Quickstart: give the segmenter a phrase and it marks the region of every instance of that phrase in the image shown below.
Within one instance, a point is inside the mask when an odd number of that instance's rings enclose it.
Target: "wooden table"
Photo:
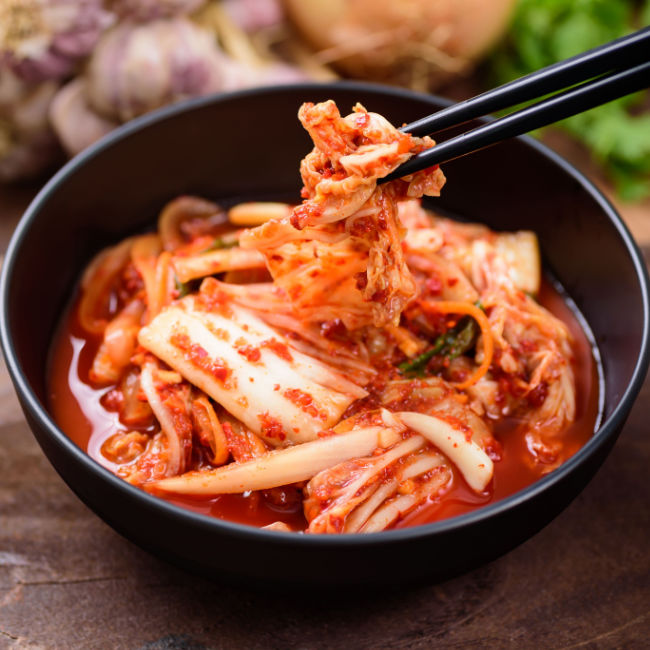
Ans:
[[[646,384],[616,447],[593,481],[567,510],[535,537],[493,563],[443,584],[402,591],[387,589],[366,597],[313,597],[260,594],[203,581],[155,559],[122,538],[80,503],[54,472],[36,444],[22,416],[3,365],[0,376],[0,648],[140,648],[148,650],[218,648],[580,648],[641,648],[650,646],[650,435],[650,380]],[[32,192],[28,189],[0,194],[0,244],[4,251],[17,216]],[[650,204],[620,208],[646,252],[650,254]],[[592,173],[583,153],[561,140],[552,143]]]

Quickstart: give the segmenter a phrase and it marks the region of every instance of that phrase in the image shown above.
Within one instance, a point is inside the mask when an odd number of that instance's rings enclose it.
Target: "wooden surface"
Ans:
[[[250,592],[204,581],[161,562],[123,539],[78,501],[52,469],[35,442],[18,407],[4,365],[0,377],[0,648],[140,648],[149,650],[219,648],[650,648],[650,483],[647,478],[650,464],[650,381],[646,383],[617,445],[596,477],[570,507],[540,533],[509,554],[477,570],[443,584],[401,591],[379,590],[371,596],[306,597]],[[0,193],[0,244],[4,250],[19,213],[33,190]],[[640,244],[650,253],[650,202],[639,206],[621,208]],[[552,143],[592,173],[583,153],[560,140]]]

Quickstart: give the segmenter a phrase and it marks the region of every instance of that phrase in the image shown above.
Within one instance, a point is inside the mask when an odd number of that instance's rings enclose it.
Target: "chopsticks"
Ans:
[[[443,142],[413,157],[379,182],[386,182],[468,154],[510,138],[544,126],[650,86],[650,26],[594,49],[542,69],[470,99],[451,106],[403,127],[402,131],[421,136],[459,125],[476,118],[554,92],[558,93],[539,102]],[[568,86],[574,86],[563,92],[558,92]]]

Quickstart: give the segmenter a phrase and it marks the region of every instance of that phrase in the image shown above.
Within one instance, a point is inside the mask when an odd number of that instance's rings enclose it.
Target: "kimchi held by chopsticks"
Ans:
[[[266,527],[315,533],[372,532],[394,527],[417,511],[447,499],[460,486],[483,504],[494,490],[495,475],[511,443],[525,451],[520,461],[539,476],[551,470],[576,450],[564,440],[577,414],[574,337],[567,325],[536,301],[542,279],[536,237],[532,232],[496,233],[483,226],[462,224],[433,216],[420,206],[420,196],[438,196],[446,178],[438,167],[378,186],[377,181],[434,141],[401,133],[382,117],[358,105],[344,118],[332,101],[301,106],[299,117],[315,145],[301,164],[302,204],[244,203],[226,210],[198,197],[180,197],[163,208],[156,233],[134,236],[100,253],[85,271],[73,317],[94,355],[81,379],[100,393],[100,408],[115,415],[113,430],[104,428],[93,455],[124,479],[163,498],[201,501],[241,494],[249,509],[269,504],[278,517]],[[288,523],[282,508],[301,512]]]

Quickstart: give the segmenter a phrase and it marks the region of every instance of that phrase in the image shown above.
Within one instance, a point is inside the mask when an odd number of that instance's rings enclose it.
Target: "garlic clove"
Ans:
[[[253,33],[263,29],[276,26],[282,24],[284,17],[284,12],[279,0],[222,0],[221,4],[231,19],[243,30],[247,33]]]
[[[139,22],[147,22],[161,18],[170,17],[191,13],[197,10],[206,3],[206,0],[114,0],[108,4],[112,10],[122,18],[132,19]]]
[[[0,182],[8,182],[25,179],[37,175],[50,167],[61,153],[55,137],[50,128],[47,115],[52,100],[57,90],[57,84],[53,82],[45,82],[38,84],[28,84],[21,80],[8,68],[0,69]]]
[[[104,34],[90,60],[86,74],[88,103],[95,111],[111,120],[126,121],[149,111],[179,100],[229,89],[237,82],[231,60],[219,50],[212,34],[182,17],[145,22],[124,21]]]
[[[98,140],[118,126],[118,123],[106,119],[94,112],[87,103],[85,80],[78,78],[69,83],[58,91],[51,104],[49,113],[50,121],[55,132],[64,148],[71,156],[75,155]]]
[[[81,59],[88,55],[98,40],[102,31],[112,23],[114,17],[103,9],[102,0],[0,0],[0,57],[21,79],[33,83],[50,79],[60,79],[70,74]]]

